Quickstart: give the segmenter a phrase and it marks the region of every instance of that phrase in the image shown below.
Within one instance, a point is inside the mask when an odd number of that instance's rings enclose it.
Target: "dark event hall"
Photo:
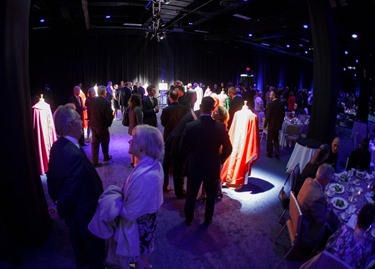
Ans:
[[[4,83],[2,147],[4,152],[0,186],[0,269],[151,268],[165,269],[284,268],[375,268],[375,32],[371,22],[375,13],[375,0],[125,0],[119,1],[79,0],[4,0],[1,5],[1,79]]]

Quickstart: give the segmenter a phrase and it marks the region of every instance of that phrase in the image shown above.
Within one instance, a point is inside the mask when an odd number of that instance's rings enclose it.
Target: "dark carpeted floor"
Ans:
[[[276,222],[282,210],[278,197],[278,193],[286,178],[286,165],[292,151],[289,147],[282,149],[280,159],[270,159],[265,156],[265,138],[261,142],[261,156],[255,164],[249,178],[249,183],[239,192],[223,188],[224,195],[223,199],[217,202],[213,222],[209,227],[205,227],[202,223],[204,219],[204,203],[197,200],[196,217],[191,226],[185,226],[183,212],[184,200],[177,200],[173,192],[165,194],[165,200],[159,212],[157,231],[157,237],[155,250],[151,257],[153,268],[173,269],[177,268],[181,269],[242,268],[275,268],[278,263],[290,245],[287,231],[280,237],[279,244],[275,244],[274,240],[282,226]],[[47,242],[42,247],[35,249],[23,249],[22,254],[23,259],[20,265],[12,265],[0,260],[0,268],[5,269],[17,268],[22,269],[66,269],[75,268],[72,250],[69,243],[67,231],[63,221],[56,216],[53,220],[53,229]],[[114,121],[110,130],[111,134],[110,153],[114,158],[97,169],[103,181],[105,187],[112,184],[120,186],[131,170],[129,155],[127,152],[129,136],[127,132],[127,127],[122,126],[120,121]],[[353,147],[350,138],[350,129],[341,128],[336,131],[342,139],[340,151],[339,169],[343,170],[346,158]],[[298,268],[303,261],[286,261],[280,268]],[[86,146],[85,151],[90,156],[90,146]],[[45,176],[41,178],[45,187]],[[173,179],[169,183],[173,188]],[[45,195],[50,203],[48,194]]]

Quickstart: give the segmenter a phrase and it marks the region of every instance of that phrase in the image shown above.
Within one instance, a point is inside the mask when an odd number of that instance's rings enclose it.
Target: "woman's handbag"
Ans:
[[[128,128],[129,124],[129,107],[126,107],[124,111],[123,118],[122,122],[123,126],[127,126]]]

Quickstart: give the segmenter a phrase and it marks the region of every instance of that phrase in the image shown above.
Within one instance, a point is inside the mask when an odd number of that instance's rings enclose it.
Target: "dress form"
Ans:
[[[245,183],[247,185],[248,177],[251,173],[251,168],[260,155],[260,144],[258,120],[257,116],[248,107],[246,102],[242,109],[236,112],[231,126],[228,133],[233,147],[233,151],[226,161],[224,162],[220,177],[222,182],[226,184],[227,187],[238,190],[242,188]]]

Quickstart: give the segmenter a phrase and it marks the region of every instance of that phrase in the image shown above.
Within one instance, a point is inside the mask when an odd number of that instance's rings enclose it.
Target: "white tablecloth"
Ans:
[[[305,166],[309,161],[317,150],[317,148],[311,148],[302,145],[297,141],[295,145],[294,149],[287,164],[287,171],[285,172],[289,173],[292,171],[295,166],[295,165],[299,163],[300,169],[301,173],[302,172]]]

